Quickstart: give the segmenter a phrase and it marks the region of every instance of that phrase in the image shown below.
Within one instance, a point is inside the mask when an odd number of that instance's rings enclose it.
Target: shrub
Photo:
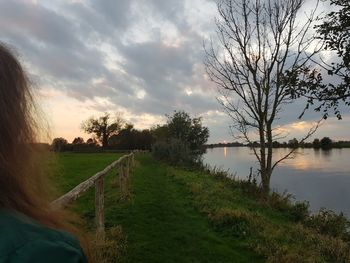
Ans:
[[[282,228],[267,224],[263,224],[263,230],[258,233],[258,238],[254,240],[251,246],[255,251],[267,258],[266,262],[271,263],[304,263],[327,262],[350,262],[349,244],[348,243],[336,238],[320,234],[311,229],[305,227],[301,224],[290,225],[289,227]]]
[[[283,212],[288,211],[291,207],[291,200],[293,196],[287,192],[286,191],[282,193],[274,192],[273,192],[267,197],[267,202],[269,206],[279,211]],[[264,197],[263,194],[262,197]]]
[[[296,222],[301,222],[308,218],[309,214],[309,204],[307,201],[301,202],[297,202],[293,203],[293,199],[294,199],[293,195],[285,191],[285,192],[281,193],[273,192],[268,196],[266,201],[266,205],[270,207],[286,214],[287,214],[290,219]]]
[[[293,205],[291,206],[290,211],[290,215],[293,221],[298,222],[302,222],[306,220],[309,216],[309,202],[305,201],[303,202],[297,202]]]
[[[260,198],[263,194],[262,189],[259,185],[258,182],[258,174],[252,174],[252,172],[251,172],[248,178],[248,180],[239,180],[239,186],[242,190],[244,193],[253,198],[256,199]]]
[[[95,144],[74,144],[76,145],[72,145],[72,151],[75,152],[81,153],[100,152],[102,151],[102,148]]]
[[[347,241],[350,241],[350,230],[349,232],[350,223],[347,219],[343,214],[344,213],[337,214],[333,211],[322,208],[319,212],[311,216],[305,221],[305,225],[314,229],[316,229],[319,233],[328,235],[340,238]]]
[[[159,141],[155,143],[152,147],[152,153],[155,158],[161,160],[166,161],[173,165],[195,165],[198,161],[198,155],[192,153],[187,145],[181,141],[177,139],[172,139],[169,141]]]
[[[328,149],[332,148],[332,141],[329,137],[325,137],[321,139],[320,144],[321,148],[324,149]]]
[[[68,147],[68,143],[67,140],[61,137],[59,138],[54,138],[51,144],[51,150],[57,152],[59,152],[66,151]]]

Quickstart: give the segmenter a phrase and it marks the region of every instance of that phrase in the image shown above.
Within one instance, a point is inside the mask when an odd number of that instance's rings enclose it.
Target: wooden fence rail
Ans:
[[[134,161],[135,153],[133,152],[123,156],[109,165],[104,169],[78,185],[70,191],[57,199],[51,203],[52,209],[58,209],[66,207],[77,199],[85,192],[94,186],[95,186],[95,209],[96,231],[96,236],[97,240],[104,240],[105,236],[104,217],[104,178],[109,172],[116,167],[119,175],[121,198],[124,199],[129,195],[128,183],[131,171],[134,165]]]

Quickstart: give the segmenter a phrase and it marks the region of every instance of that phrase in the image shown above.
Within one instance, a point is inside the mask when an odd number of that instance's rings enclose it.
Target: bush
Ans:
[[[65,139],[61,137],[59,138],[54,138],[51,144],[51,150],[56,152],[60,152],[67,151],[68,149],[68,145],[69,145],[66,139]]]
[[[266,203],[267,201],[268,206],[277,210],[283,212],[289,211],[292,205],[291,200],[293,197],[291,194],[285,191],[283,193],[273,192],[268,196],[264,196],[264,195],[262,192],[261,198],[267,198]]]
[[[75,144],[71,146],[73,152],[82,153],[90,153],[101,152],[102,150],[102,148],[97,145],[93,144]]]
[[[239,180],[239,186],[242,190],[245,193],[249,196],[255,199],[257,199],[261,198],[262,195],[263,197],[262,188],[259,186],[258,181],[258,174],[256,173],[253,174],[251,170],[248,180]]]
[[[302,222],[306,220],[309,216],[309,202],[305,201],[303,202],[296,202],[290,209],[290,215],[293,221],[298,222]]]
[[[299,202],[293,203],[293,199],[294,197],[290,194],[286,192],[281,193],[273,192],[268,198],[267,202],[269,207],[273,208],[281,212],[283,212],[287,214],[289,218],[296,222],[301,222],[308,218],[309,214],[309,203],[305,201],[303,202]]]
[[[348,243],[338,239],[316,233],[310,229],[305,228],[301,224],[297,224],[292,227],[284,228],[275,227],[272,225],[265,224],[260,234],[259,238],[253,241],[250,247],[260,254],[266,256],[266,263],[301,263],[332,262],[342,263],[349,262],[350,258],[349,247]]]
[[[350,223],[347,219],[343,214],[344,213],[337,214],[333,211],[322,208],[319,212],[311,216],[305,221],[305,225],[312,228],[317,230],[319,233],[324,234],[343,239],[343,240],[350,241],[350,230],[349,232]]]
[[[191,152],[189,148],[186,144],[181,141],[177,139],[172,139],[169,141],[160,141],[155,143],[152,147],[152,153],[155,158],[161,160],[166,161],[173,165],[193,165],[197,164],[199,159],[197,155]]]

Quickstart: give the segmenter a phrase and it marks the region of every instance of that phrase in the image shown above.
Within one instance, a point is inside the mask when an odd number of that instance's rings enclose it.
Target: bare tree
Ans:
[[[275,123],[284,105],[293,101],[291,94],[293,83],[289,80],[293,74],[299,74],[301,70],[305,70],[310,67],[312,57],[320,51],[321,47],[315,43],[315,38],[311,35],[316,8],[308,14],[303,23],[297,22],[297,17],[305,0],[223,0],[218,3],[219,16],[216,20],[218,42],[217,46],[212,43],[208,46],[204,46],[206,53],[205,64],[207,73],[212,81],[217,84],[220,94],[219,101],[233,121],[233,128],[239,132],[241,138],[249,142],[257,135],[259,139],[259,149],[254,148],[254,153],[259,162],[262,188],[265,193],[269,193],[270,179],[273,171],[277,164],[292,156],[294,149],[278,160],[273,160],[273,142],[282,135]],[[316,123],[301,141],[304,141],[316,131],[319,123]]]

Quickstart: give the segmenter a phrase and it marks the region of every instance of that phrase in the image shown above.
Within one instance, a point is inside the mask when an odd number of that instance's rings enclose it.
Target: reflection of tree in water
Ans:
[[[317,156],[319,159],[321,152],[320,148],[314,148],[313,147],[315,156]]]
[[[324,158],[328,161],[330,161],[332,154],[332,149],[321,149],[321,153]]]

